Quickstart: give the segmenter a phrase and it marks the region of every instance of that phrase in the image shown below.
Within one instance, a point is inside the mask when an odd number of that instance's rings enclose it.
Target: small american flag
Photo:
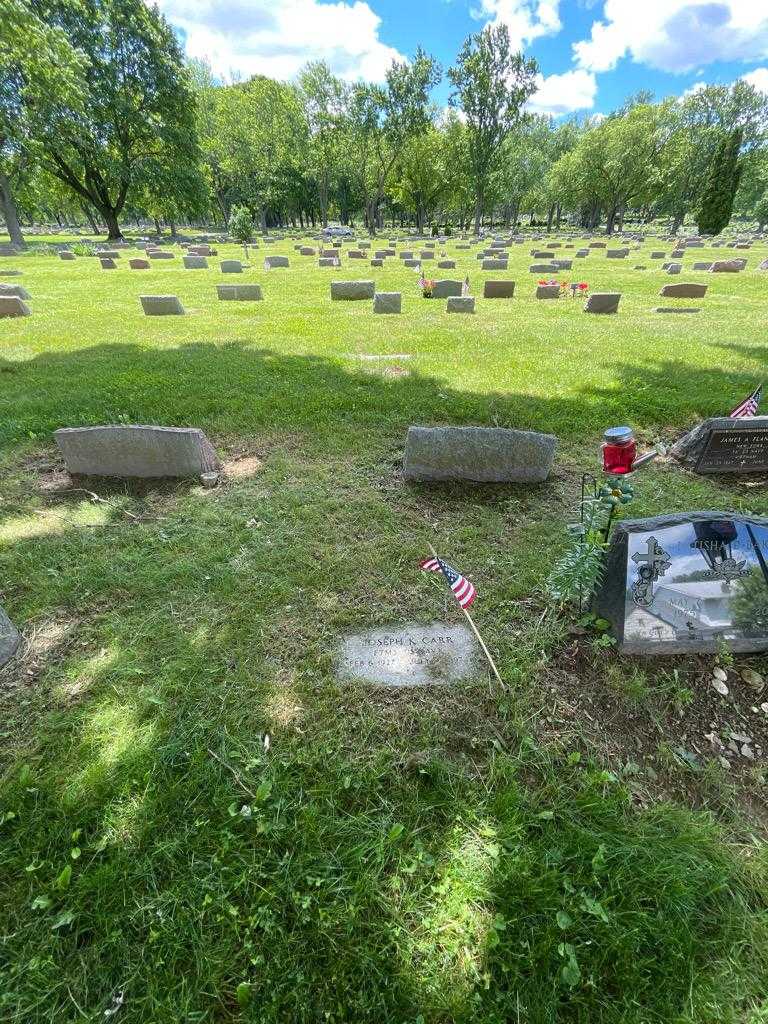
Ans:
[[[755,416],[762,397],[762,392],[763,386],[761,383],[751,395],[733,409],[729,414],[729,418],[749,418]]]
[[[470,581],[449,565],[437,557],[431,557],[420,561],[420,566],[424,571],[441,572],[462,609],[466,609],[475,601],[476,591]]]

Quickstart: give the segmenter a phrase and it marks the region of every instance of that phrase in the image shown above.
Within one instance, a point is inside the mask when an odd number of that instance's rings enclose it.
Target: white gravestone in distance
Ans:
[[[337,672],[341,679],[355,679],[378,685],[396,688],[431,685],[444,685],[478,677],[482,671],[478,645],[469,627],[463,625],[427,624],[409,624],[377,628],[346,637],[341,643],[337,658]]]

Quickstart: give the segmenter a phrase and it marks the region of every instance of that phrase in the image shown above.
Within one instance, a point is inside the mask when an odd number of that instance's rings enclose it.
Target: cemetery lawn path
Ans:
[[[182,271],[178,257],[144,272],[101,271],[93,256],[66,262],[40,252],[0,260],[31,293],[32,317],[0,322],[0,602],[25,635],[22,653],[0,672],[0,1021],[27,1024],[114,1020],[115,1024],[389,1022],[396,1024],[760,1024],[768,1013],[768,900],[763,757],[725,772],[708,753],[701,708],[714,660],[626,661],[588,636],[573,637],[540,590],[577,508],[580,473],[596,469],[602,429],[625,421],[636,426],[642,446],[674,438],[699,417],[724,413],[752,390],[766,373],[766,276],[753,270],[768,248],[755,245],[744,274],[681,274],[711,286],[696,316],[665,317],[651,312],[667,279],[647,257],[655,242],[623,262],[595,253],[564,278],[623,295],[616,317],[586,316],[579,301],[536,302],[527,244],[512,251],[509,272],[480,273],[473,252],[445,246],[478,297],[476,316],[446,315],[443,302],[419,298],[415,274],[392,260],[381,270],[347,260],[342,271],[320,269],[285,240],[268,248],[292,259],[288,270],[262,270],[263,246],[243,275],[224,282],[262,284],[263,303],[217,302],[218,257],[207,271]],[[344,634],[389,623],[461,621],[436,579],[416,568],[431,543],[470,578],[479,592],[474,612],[505,681],[499,688],[486,675],[456,688],[385,692],[336,680],[333,653]],[[99,481],[71,489],[51,438],[55,428],[112,422],[201,427],[226,461],[225,481],[211,492],[189,482],[136,485]],[[549,431],[559,438],[555,473],[541,487],[406,486],[400,476],[405,432],[410,423],[495,425]],[[633,517],[703,507],[768,515],[764,481],[701,480],[663,461],[638,476]],[[371,277],[381,291],[403,291],[402,316],[373,316],[370,302],[330,303],[329,281]],[[139,294],[177,294],[188,312],[185,317],[145,318]],[[516,279],[515,300],[483,301],[482,280]],[[609,712],[629,730],[619,738],[604,727]],[[684,262],[715,257],[719,250],[695,250]],[[220,246],[218,256],[239,258],[237,246]],[[766,657],[747,660],[768,678]],[[649,722],[641,743],[630,723]]]

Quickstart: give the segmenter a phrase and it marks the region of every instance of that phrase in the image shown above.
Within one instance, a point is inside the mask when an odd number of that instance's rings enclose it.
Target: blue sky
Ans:
[[[650,89],[656,96],[679,95],[701,83],[731,83],[741,76],[768,93],[768,0],[421,0],[417,6],[410,0],[159,0],[159,5],[181,36],[190,56],[208,59],[216,73],[225,78],[262,73],[289,81],[305,61],[325,59],[336,73],[347,79],[380,80],[392,59],[410,57],[419,45],[450,66],[464,38],[487,24],[506,23],[515,45],[536,58],[541,69],[540,88],[532,101],[532,109],[554,115],[607,113],[639,89]],[[449,86],[444,81],[435,92],[435,101],[446,104]]]

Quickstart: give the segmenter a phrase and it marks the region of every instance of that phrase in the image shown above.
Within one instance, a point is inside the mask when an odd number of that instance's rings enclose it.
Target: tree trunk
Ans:
[[[617,212],[615,207],[610,209],[607,217],[606,234],[610,236],[614,230],[614,226]]]
[[[671,233],[676,234],[684,222],[684,213],[676,212],[674,216],[673,224],[671,229]]]
[[[547,222],[547,233],[550,233],[552,229],[552,225],[554,217],[555,211],[555,204],[551,204],[548,211]]]
[[[108,234],[107,241],[120,241],[123,237],[119,225],[115,211],[112,209],[102,209],[100,212],[104,218]]]
[[[176,238],[176,226],[173,220],[172,220],[170,221],[169,222],[169,226],[172,238]]]
[[[0,170],[0,204],[4,217],[11,244],[20,247],[25,247],[26,243],[22,232],[14,199],[13,198],[11,186],[8,177]]]
[[[560,203],[557,203],[556,208],[556,230],[558,231],[560,230],[562,213],[562,207]]]
[[[154,221],[156,234],[159,238],[162,234],[162,231],[160,223],[157,217],[154,217],[153,219]]]
[[[81,205],[84,214],[87,220],[91,230],[94,234],[98,234],[100,232],[100,228],[93,215],[93,213],[89,205],[84,200]]]
[[[478,190],[475,203],[474,224],[474,235],[480,235],[483,205],[483,197],[481,191]]]
[[[371,237],[375,237],[377,228],[377,199],[368,200],[366,204],[366,217],[368,230]]]

